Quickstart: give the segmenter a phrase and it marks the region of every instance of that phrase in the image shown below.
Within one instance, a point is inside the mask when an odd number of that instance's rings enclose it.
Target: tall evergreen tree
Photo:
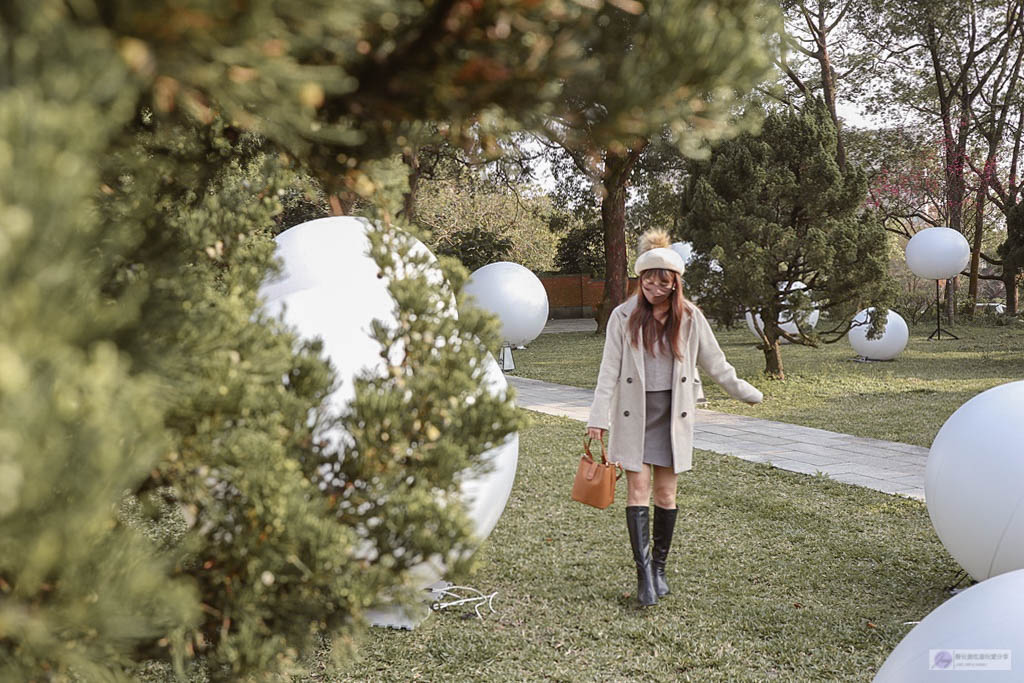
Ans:
[[[409,185],[386,159],[404,151],[416,126],[446,120],[450,140],[481,139],[536,122],[553,107],[568,79],[595,69],[600,56],[584,51],[602,33],[601,10],[584,3],[437,2],[294,0],[148,2],[12,0],[0,4],[0,216],[0,268],[9,305],[0,308],[0,473],[0,679],[76,676],[99,680],[136,675],[135,661],[173,661],[179,674],[191,663],[218,680],[288,674],[321,629],[344,644],[358,627],[361,610],[382,591],[404,585],[407,568],[437,553],[464,567],[470,529],[457,501],[457,475],[518,424],[507,400],[480,388],[487,346],[495,340],[493,323],[471,311],[450,312],[464,271],[452,267],[452,291],[430,285],[420,266],[402,266],[410,244],[388,219],[397,215]],[[361,203],[383,223],[373,235],[373,256],[392,283],[399,328],[376,331],[384,352],[401,347],[384,378],[357,378],[355,399],[341,421],[354,443],[336,452],[312,438],[326,418],[317,407],[336,380],[317,351],[260,315],[255,290],[270,269],[275,229],[289,171],[306,168],[326,187],[336,209]],[[625,88],[594,128],[605,140],[634,135],[637,122],[660,116],[636,78],[654,49],[609,75],[608,88]]]
[[[334,381],[319,352],[260,315],[255,291],[271,269],[274,245],[269,236],[292,176],[291,161],[268,141],[227,123],[214,109],[179,110],[160,116],[161,85],[131,76],[139,45],[96,27],[87,7],[22,3],[3,6],[6,88],[0,95],[4,230],[0,266],[13,304],[0,314],[5,349],[2,406],[4,508],[0,517],[0,680],[75,675],[98,681],[138,674],[135,663],[156,658],[223,680],[299,671],[298,658],[321,631],[333,637],[343,657],[364,607],[384,591],[404,585],[407,568],[435,554],[452,557],[453,570],[464,566],[471,535],[457,498],[457,475],[518,424],[506,399],[481,389],[484,356],[496,330],[477,313],[452,314],[453,289],[442,290],[401,264],[411,244],[381,227],[374,256],[393,284],[401,326],[381,336],[383,346],[403,345],[404,353],[383,381],[362,381],[345,423],[355,442],[347,451],[333,452],[313,441],[314,426],[329,426],[317,410]],[[324,463],[338,464],[330,480],[324,480]]]
[[[759,137],[747,134],[719,146],[708,161],[696,164],[688,185],[682,230],[684,238],[692,242],[697,256],[687,272],[693,295],[717,318],[730,321],[738,312],[749,310],[764,321],[761,335],[766,374],[782,379],[784,374],[780,345],[781,340],[816,346],[821,338],[803,322],[813,305],[833,322],[832,333],[845,333],[851,316],[860,307],[872,305],[883,311],[888,285],[885,231],[873,217],[861,209],[867,185],[864,173],[851,165],[841,172],[835,158],[835,133],[827,110],[820,101],[811,101],[802,111],[768,115]],[[780,316],[798,321],[799,334],[785,333],[778,324]],[[793,289],[796,281],[806,284],[804,293]]]
[[[598,16],[603,29],[584,45],[594,64],[566,81],[565,87],[544,127],[544,137],[559,148],[584,178],[597,204],[603,234],[605,289],[597,314],[598,332],[602,334],[612,310],[627,297],[626,205],[630,179],[652,138],[664,135],[677,148],[689,156],[705,155],[708,143],[750,128],[757,120],[743,117],[741,93],[757,84],[769,72],[771,52],[767,36],[775,31],[779,13],[774,6],[753,2],[695,2],[691,0],[657,0],[647,3],[607,3]]]
[[[126,286],[124,305],[113,305],[103,290],[108,272],[120,263],[139,237],[136,223],[105,224],[97,220],[94,199],[102,183],[96,162],[131,115],[135,103],[128,73],[105,35],[55,24],[42,12],[26,14],[18,32],[0,25],[0,40],[6,47],[0,60],[0,278],[5,299],[0,308],[0,680],[61,680],[72,672],[83,680],[121,680],[139,649],[165,637],[165,655],[185,657],[184,632],[200,619],[196,592],[187,582],[170,579],[170,559],[157,555],[141,531],[118,522],[118,508],[124,491],[136,488],[170,445],[162,426],[163,405],[158,377],[136,373],[111,336],[135,322],[137,289]],[[104,77],[79,79],[69,65]]]
[[[1005,288],[1006,304],[1006,312],[1010,315],[1017,315],[1019,311],[1019,292],[1021,273],[1024,269],[1024,202],[1019,202],[1007,210],[1007,233],[1005,241],[998,247],[998,254],[1002,261],[1002,280]]]

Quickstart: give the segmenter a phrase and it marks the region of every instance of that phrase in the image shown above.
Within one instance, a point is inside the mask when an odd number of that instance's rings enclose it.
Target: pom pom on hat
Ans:
[[[642,254],[654,248],[669,248],[671,244],[671,239],[667,232],[661,229],[652,229],[645,232],[641,237],[639,243],[638,253]]]
[[[640,254],[636,260],[635,269],[638,274],[646,270],[659,269],[674,271],[681,276],[684,272],[685,266],[683,259],[676,251],[670,248],[671,240],[667,232],[660,229],[653,229],[644,233],[641,237],[639,245]]]

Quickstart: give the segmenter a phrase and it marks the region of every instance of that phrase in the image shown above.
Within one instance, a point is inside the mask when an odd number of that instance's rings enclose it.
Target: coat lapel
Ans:
[[[628,320],[633,311],[636,307],[636,301],[635,297],[631,297],[627,303],[619,312],[625,318],[624,327],[626,334],[625,345],[627,349],[627,353],[632,360],[638,374],[637,380],[641,386],[641,390],[645,388],[645,372],[643,346],[643,330],[640,331],[639,340],[639,348],[634,347],[628,329]]]
[[[695,346],[692,342],[693,338],[691,334],[692,329],[693,317],[692,313],[685,317],[681,324],[681,335],[684,355],[682,360],[675,358],[673,364],[673,387],[679,381],[680,377],[685,376],[686,370],[686,365],[692,360],[688,357],[695,353]],[[695,359],[693,359],[695,365]]]

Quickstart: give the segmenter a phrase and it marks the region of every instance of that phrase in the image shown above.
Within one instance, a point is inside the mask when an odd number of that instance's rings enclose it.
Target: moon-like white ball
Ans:
[[[919,231],[910,239],[905,249],[906,262],[911,271],[920,277],[928,279],[945,279],[953,277],[960,273],[969,264],[971,253],[970,245],[961,233],[948,227],[934,227]]]
[[[1020,654],[1024,649],[1024,571],[1014,571],[979,583],[947,600],[932,611],[909,632],[890,654],[874,678],[874,683],[933,683],[990,681],[1004,683],[1020,681]],[[979,650],[991,655],[1010,654],[1010,660],[972,660],[962,655],[977,654]],[[999,664],[1010,664],[1011,669],[997,670]]]
[[[272,316],[280,316],[305,339],[322,339],[324,354],[335,369],[340,384],[328,398],[328,410],[339,415],[354,397],[354,378],[365,373],[383,375],[387,364],[380,354],[380,346],[371,335],[371,323],[375,319],[390,327],[396,325],[395,309],[397,305],[387,288],[389,283],[369,253],[370,243],[366,235],[371,226],[366,220],[349,217],[331,217],[308,222],[292,228],[277,237],[277,254],[283,261],[282,275],[270,281],[261,289],[265,311]],[[478,541],[483,541],[494,528],[503,511],[513,484],[518,458],[518,434],[512,434],[501,444],[483,454],[480,460],[491,468],[481,474],[475,468],[460,474],[459,496],[465,504]],[[492,356],[488,356],[481,381],[493,394],[504,395],[507,390],[506,379]],[[424,266],[402,264],[399,271],[423,269],[430,282],[442,282],[444,277],[426,246],[416,241],[413,252],[431,256],[431,262]],[[414,573],[426,585],[438,579],[444,571],[443,564],[434,562]],[[343,443],[351,438],[346,434],[330,431],[317,436],[334,444]],[[457,316],[453,305],[447,315]]]
[[[509,262],[498,262],[481,267],[473,272],[464,290],[470,300],[481,308],[497,316],[502,323],[502,340],[512,345],[528,344],[540,334],[548,318],[549,306],[547,292],[538,277],[522,265]]]
[[[869,315],[873,308],[869,308],[858,312],[848,333],[848,339],[855,352],[864,358],[874,360],[891,360],[904,350],[909,340],[909,330],[905,320],[897,313],[889,308],[885,326],[880,337],[873,339],[868,339]]]
[[[925,472],[925,489],[927,508],[938,537],[949,552],[970,575],[980,581],[1002,573],[1024,568],[1024,417],[1024,381],[1016,381],[992,388],[968,400],[948,418],[935,438],[930,449]]]

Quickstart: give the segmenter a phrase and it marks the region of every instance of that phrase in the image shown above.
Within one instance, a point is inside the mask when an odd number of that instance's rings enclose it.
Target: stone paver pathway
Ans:
[[[554,319],[548,320],[541,333],[581,332],[596,332],[597,327],[596,320],[592,319]]]
[[[755,462],[769,463],[779,468],[807,474],[824,473],[834,480],[924,500],[924,475],[928,449],[924,447],[855,436],[762,419],[699,409],[695,429],[695,447]],[[593,394],[592,390],[555,384],[507,375],[508,382],[517,389],[516,405],[531,410],[586,421]]]

